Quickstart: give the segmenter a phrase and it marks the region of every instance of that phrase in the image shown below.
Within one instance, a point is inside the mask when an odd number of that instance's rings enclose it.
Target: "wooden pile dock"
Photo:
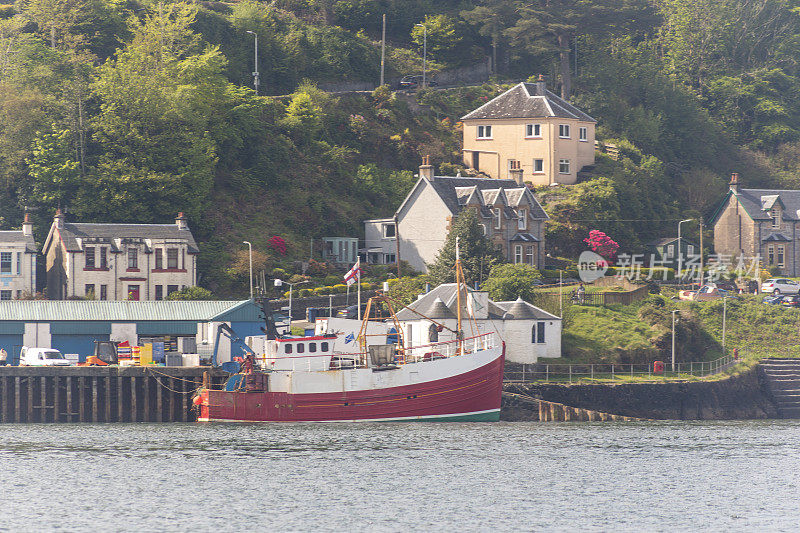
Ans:
[[[46,423],[59,422],[187,422],[196,420],[196,410],[192,409],[193,392],[203,384],[204,372],[212,386],[221,387],[229,374],[206,367],[159,367],[153,366],[131,367],[108,366],[104,367],[0,367],[0,422]]]

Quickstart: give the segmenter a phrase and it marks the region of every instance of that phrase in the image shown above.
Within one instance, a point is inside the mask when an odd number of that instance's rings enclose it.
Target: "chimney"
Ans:
[[[54,221],[56,228],[61,229],[63,229],[64,225],[64,215],[61,210],[62,209],[58,208],[54,217]]]
[[[729,186],[730,186],[730,190],[735,193],[735,194],[739,192],[739,177],[738,173],[735,173],[735,172],[731,174],[731,180]]]
[[[175,221],[177,226],[180,230],[188,229],[188,225],[186,221],[187,220],[183,212],[179,212],[177,217]]]
[[[523,175],[523,171],[521,167],[520,161],[516,160],[511,160],[511,168],[509,171],[510,176],[519,186],[524,186]]]
[[[539,74],[538,80],[535,84],[536,90],[536,96],[546,96],[546,84],[543,74]]]
[[[30,220],[30,216],[28,212],[25,212],[24,217],[24,221],[22,225],[22,231],[24,236],[33,236],[33,226]]]
[[[430,165],[430,156],[428,155],[423,156],[422,164],[419,168],[419,175],[423,178],[428,181],[434,181],[434,171],[433,166]]]

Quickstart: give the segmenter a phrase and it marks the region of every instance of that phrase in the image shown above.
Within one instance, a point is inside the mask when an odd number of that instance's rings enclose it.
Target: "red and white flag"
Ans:
[[[355,264],[345,276],[344,275],[344,280],[348,286],[352,285],[358,281],[360,282],[361,275],[360,262],[360,257]]]

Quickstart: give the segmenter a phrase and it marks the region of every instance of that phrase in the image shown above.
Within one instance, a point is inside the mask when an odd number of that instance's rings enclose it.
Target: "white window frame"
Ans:
[[[0,290],[0,301],[9,301],[13,299],[13,294],[11,290]]]
[[[544,173],[544,160],[540,158],[538,159],[533,159],[533,173],[536,174]],[[538,164],[538,170],[537,167],[537,162]]]
[[[13,274],[13,252],[0,252],[0,273],[7,274]],[[4,263],[7,264],[7,270],[3,265]]]
[[[535,260],[534,245],[526,245],[525,250],[525,254],[526,264],[530,264],[528,265],[533,266],[535,265]]]
[[[525,134],[525,138],[532,139],[542,138],[541,129],[541,123],[532,123],[530,124],[526,124],[525,129],[526,127]]]
[[[391,253],[384,253],[384,264],[392,264],[396,261],[396,257],[395,254]]]
[[[666,259],[673,259],[675,256],[675,244],[671,244],[667,246],[666,251]]]
[[[569,139],[571,138],[570,125],[568,124],[559,124],[559,138],[564,139]]]
[[[138,249],[134,247],[130,247],[127,251],[127,269],[138,269]]]
[[[768,261],[768,265],[773,266],[775,263],[775,249],[774,245],[768,245],[767,249]]]
[[[492,211],[494,219],[494,229],[501,229],[502,225],[502,208],[498,207],[495,207]]]
[[[780,216],[780,210],[776,208],[771,209],[772,227],[774,229],[779,229],[781,225]]]
[[[477,125],[477,132],[476,139],[492,139],[492,125]]]
[[[518,230],[527,230],[527,209],[524,208],[520,208],[517,213],[518,215]]]
[[[384,223],[382,226],[382,234],[384,239],[396,239],[396,230],[395,223],[391,222],[393,223]],[[394,230],[392,235],[388,235],[388,231],[387,231],[390,227]]]
[[[777,247],[777,259],[776,264],[780,267],[784,267],[785,265],[785,247],[784,245],[780,245],[778,246]]]
[[[570,160],[568,159],[560,159],[559,162],[559,174],[562,174],[567,175],[571,174],[571,169]]]
[[[694,247],[694,245],[688,244],[687,245],[687,257],[689,257],[693,256],[695,252]]]
[[[584,142],[588,142],[588,128],[586,127],[579,127],[579,141]]]
[[[523,246],[518,244],[514,246],[514,263],[516,264],[520,264],[522,263],[524,259],[523,252]]]

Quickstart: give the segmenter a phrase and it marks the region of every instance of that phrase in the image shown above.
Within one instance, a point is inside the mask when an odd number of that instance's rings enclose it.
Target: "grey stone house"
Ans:
[[[737,174],[733,174],[727,195],[710,221],[714,228],[714,252],[735,258],[742,257],[748,259],[760,256],[762,268],[778,267],[783,276],[800,276],[800,247],[797,242],[800,237],[800,190],[744,189],[740,188]]]
[[[398,248],[400,259],[406,261],[416,270],[425,271],[445,242],[452,220],[464,209],[475,209],[485,234],[502,252],[507,261],[514,263],[527,263],[539,269],[544,262],[544,225],[548,217],[533,193],[523,182],[521,168],[513,169],[512,175],[516,178],[506,180],[487,178],[435,176],[433,167],[426,160],[419,170],[419,179],[399,208],[393,218],[365,220],[365,246],[361,255],[369,263],[385,264],[395,262]]]
[[[678,244],[678,237],[667,237],[651,241],[645,245],[645,260],[649,261],[653,260],[653,265],[671,268],[678,268],[678,248],[682,255],[684,265],[687,259],[700,253],[700,249],[698,245],[682,236]]]

